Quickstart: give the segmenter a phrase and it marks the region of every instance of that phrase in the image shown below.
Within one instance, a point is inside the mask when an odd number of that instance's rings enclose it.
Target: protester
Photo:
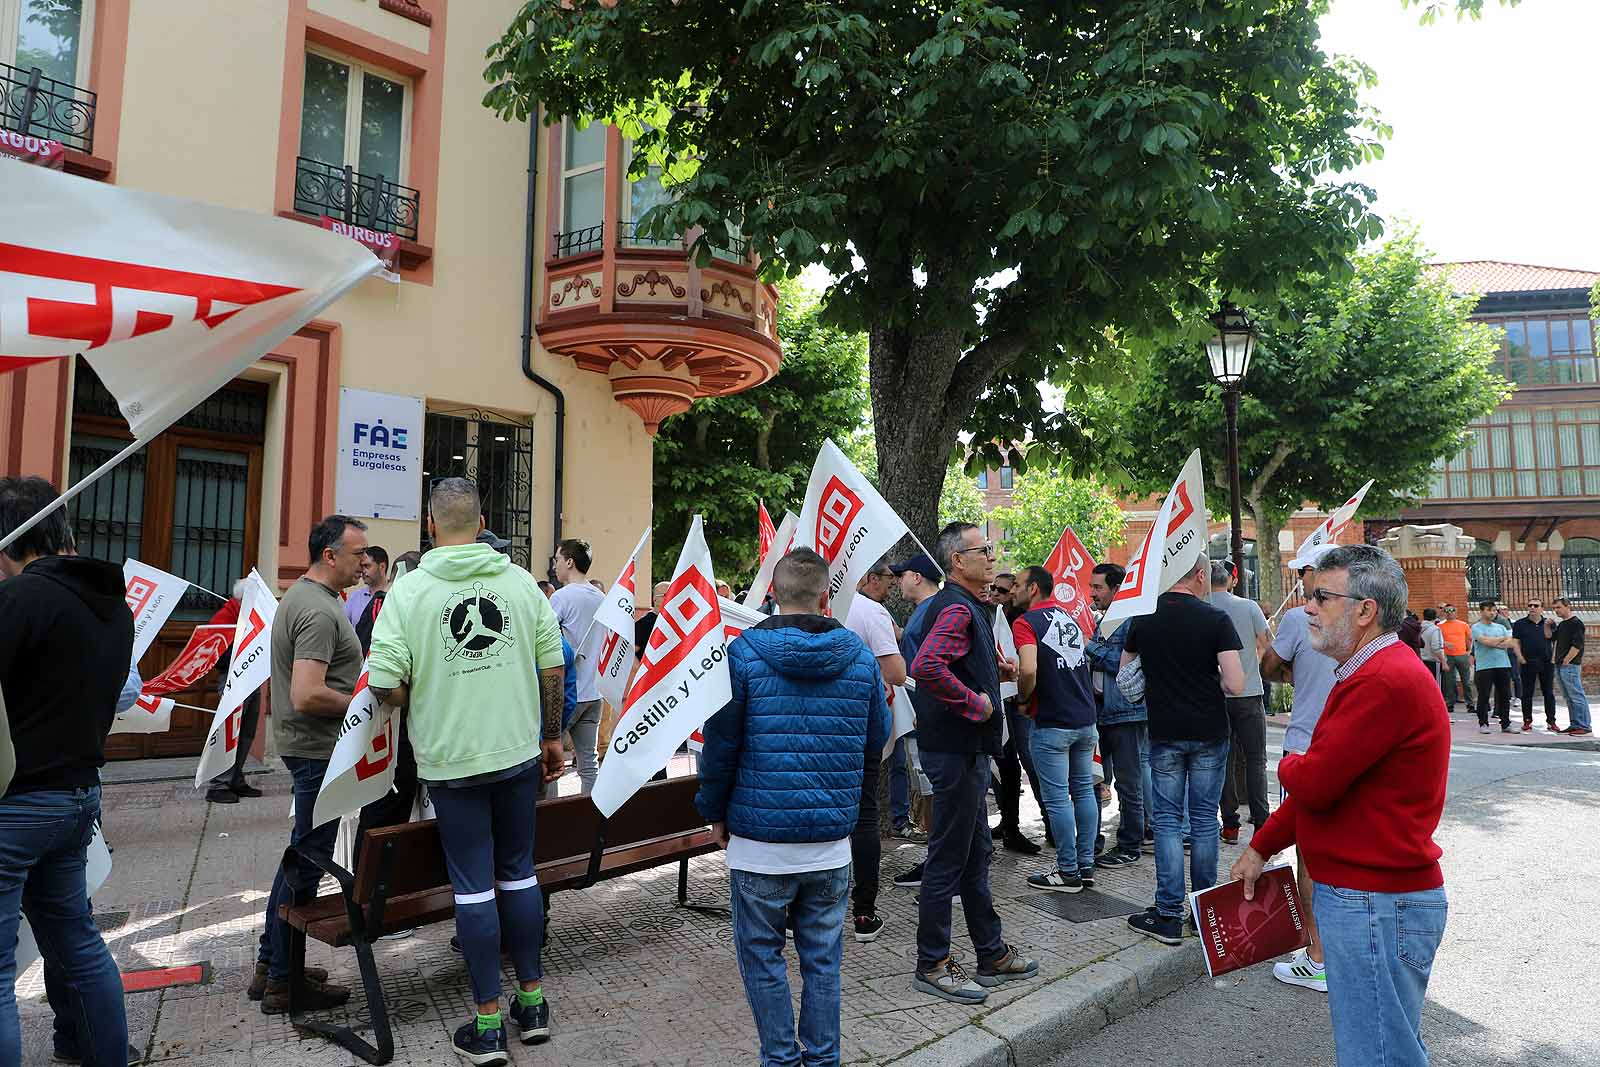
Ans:
[[[925,551],[900,564],[901,592],[915,604],[901,633],[901,649],[909,670],[933,622],[933,599],[940,590],[944,574]],[[921,784],[928,787],[928,821],[931,828],[931,785],[923,772],[914,732],[900,739],[896,750],[903,753],[907,777],[906,808],[909,814],[909,775],[917,772]],[[893,884],[901,888],[916,888],[920,886],[925,867],[925,860],[894,877]],[[914,681],[907,685],[915,719],[920,722],[933,700],[916,690]],[[919,830],[914,839],[926,841],[927,834]],[[891,778],[891,801],[895,795]],[[911,837],[902,831],[898,836]]]
[[[1422,619],[1414,613],[1408,611],[1396,633],[1397,639],[1411,649],[1421,659],[1423,652],[1422,627]]]
[[[509,1015],[525,1045],[549,1039],[551,1010],[542,989],[540,956],[544,929],[543,900],[534,868],[535,805],[545,782],[559,779],[564,763],[561,735],[564,678],[560,624],[531,575],[476,536],[484,527],[478,490],[467,478],[445,478],[434,484],[429,501],[429,534],[433,545],[416,572],[395,585],[378,620],[369,665],[369,682],[378,698],[406,709],[421,780],[428,786],[455,901],[456,935],[466,960],[477,1016],[456,1030],[453,1040],[457,1053],[480,1067],[506,1063],[506,1019],[500,1009],[502,943],[508,948],[519,985]]]
[[[119,567],[75,554],[65,508],[58,506],[0,553],[0,686],[17,768],[0,801],[0,1064],[22,1062],[20,1021],[15,999],[17,932],[21,915],[28,917],[47,968],[49,1001],[57,1013],[53,1047],[58,1060],[116,1065],[138,1061],[129,1044],[123,990],[117,967],[94,921],[86,884],[87,845],[100,816],[99,768],[104,765],[104,744],[130,672],[134,628]],[[0,478],[0,538],[52,505],[58,494],[42,477]]]
[[[1031,747],[1032,722],[1023,714],[1017,697],[1008,697],[1003,700],[1007,736],[996,765],[1000,773],[991,784],[1000,814],[999,830],[1002,847],[1024,855],[1038,855],[1042,847],[1022,833],[1020,822],[1020,804],[1024,772],[1037,803],[1043,809],[1039,780],[1034,770]],[[989,602],[1003,610],[1008,626],[1023,614],[1015,600],[1018,590],[1017,575],[1000,572],[989,586]],[[1055,843],[1047,820],[1046,825],[1048,842],[1053,848]]]
[[[233,766],[211,779],[205,798],[210,803],[235,804],[242,798],[256,798],[263,795],[261,790],[248,784],[244,775],[244,768],[258,730],[261,693],[259,688],[246,697],[241,707],[237,746]],[[233,586],[232,595],[208,621],[208,625],[236,626],[247,581],[242,577]],[[221,654],[215,669],[219,678],[226,679],[230,671],[232,648]]]
[[[1563,596],[1555,600],[1555,612],[1559,620],[1556,630],[1553,657],[1557,678],[1568,706],[1569,726],[1565,732],[1574,736],[1589,736],[1592,731],[1589,705],[1583,686],[1581,674],[1585,626],[1583,622],[1575,613],[1570,598]]]
[[[344,602],[344,612],[354,628],[359,626],[361,617],[377,592],[387,586],[389,558],[386,549],[370,544],[361,561],[360,572],[360,583],[348,593]]]
[[[744,631],[728,648],[732,700],[705,723],[697,807],[726,851],[731,887],[734,943],[748,1001],[758,1032],[762,1065],[838,1064],[841,1057],[841,964],[853,835],[858,822],[867,757],[881,752],[889,737],[890,721],[879,664],[857,635],[829,617],[828,565],[815,551],[800,547],[777,561],[771,582],[779,613]],[[784,955],[786,923],[791,925],[803,983],[797,1032]]]
[[[1523,731],[1531,730],[1535,683],[1542,694],[1547,728],[1552,733],[1558,731],[1554,693],[1555,664],[1553,658],[1553,644],[1556,620],[1544,616],[1542,600],[1534,599],[1528,602],[1526,616],[1513,623],[1511,630],[1516,643],[1514,648],[1520,669],[1520,688]]]
[[[1247,799],[1252,826],[1257,831],[1270,814],[1266,777],[1266,727],[1260,659],[1271,640],[1264,614],[1258,603],[1235,596],[1230,590],[1236,579],[1228,566],[1220,562],[1211,564],[1209,604],[1227,614],[1237,633],[1242,649],[1240,657],[1245,686],[1240,694],[1227,696],[1225,704],[1230,722],[1230,745],[1229,766],[1224,776],[1221,801],[1222,841],[1237,842],[1240,834],[1239,802]]]
[[[1195,891],[1215,885],[1219,842],[1217,818],[1226,769],[1230,721],[1225,697],[1239,694],[1245,686],[1238,633],[1228,615],[1203,600],[1210,589],[1210,562],[1202,551],[1183,577],[1159,597],[1156,613],[1133,619],[1121,658],[1124,667],[1138,658],[1145,676],[1154,808],[1157,880],[1154,906],[1127,919],[1131,928],[1166,944],[1181,944],[1184,911],[1183,816],[1187,809],[1192,840],[1190,856],[1190,889]]]
[[[1429,1062],[1419,1030],[1427,985],[1448,914],[1438,847],[1432,839],[1445,803],[1450,747],[1450,720],[1428,673],[1396,637],[1408,595],[1405,575],[1389,554],[1371,545],[1356,545],[1328,551],[1317,564],[1317,588],[1307,603],[1312,644],[1339,663],[1335,682],[1308,753],[1285,755],[1278,772],[1290,795],[1235,863],[1231,876],[1244,880],[1248,899],[1268,857],[1294,843],[1315,883],[1312,900],[1327,957],[1327,988],[1337,1060],[1341,1067],[1411,1067]]]
[[[1031,744],[1042,795],[1041,806],[1053,830],[1057,857],[1055,870],[1027,877],[1031,888],[1072,894],[1095,883],[1095,840],[1099,825],[1099,807],[1094,788],[1094,755],[1097,742],[1096,709],[1084,635],[1069,608],[1054,599],[1055,578],[1046,568],[1035,566],[1023,571],[1014,597],[1022,612],[1011,626],[1018,653],[1018,699],[1032,724]]]
[[[354,853],[358,858],[366,832],[377,828],[404,824],[411,819],[419,792],[418,768],[406,715],[400,713],[395,724],[395,771],[392,789],[382,797],[363,806],[359,815]],[[404,553],[394,561],[394,567],[385,578],[382,588],[374,588],[372,598],[355,627],[364,655],[369,653],[376,622],[386,602],[393,575],[403,566],[407,574],[416,570],[422,559],[421,553],[414,550]]]
[[[549,601],[560,623],[562,632],[578,656],[578,710],[569,728],[583,794],[589,795],[598,774],[598,738],[602,713],[598,679],[599,661],[605,638],[604,628],[591,626],[596,611],[605,598],[604,591],[590,584],[587,574],[592,562],[592,551],[589,541],[569,537],[559,543],[555,555],[555,574],[560,587]]]
[[[1440,680],[1444,663],[1443,636],[1438,624],[1438,611],[1432,607],[1424,609],[1422,619],[1421,636],[1422,644],[1421,657],[1424,663],[1428,667],[1436,682]]]
[[[855,882],[853,899],[854,935],[857,942],[871,942],[882,931],[883,921],[876,911],[881,862],[881,842],[877,799],[882,750],[881,743],[878,749],[866,751],[857,825],[851,835],[851,860]],[[879,560],[858,585],[857,595],[851,601],[845,626],[856,635],[875,658],[885,686],[903,685],[906,679],[906,666],[897,640],[893,619],[882,605],[895,579],[886,560]]]
[[[1000,682],[1015,677],[1016,663],[999,657],[993,636],[992,611],[978,596],[993,580],[995,550],[975,524],[954,522],[941,529],[936,554],[948,577],[945,587],[922,607],[932,621],[917,650],[911,673],[925,701],[917,705],[918,740],[924,771],[934,787],[932,824],[919,904],[918,959],[913,988],[959,1003],[980,1003],[987,998],[986,988],[1036,976],[1039,965],[1006,944],[990,891],[988,875],[993,846],[985,811],[990,759],[1001,751]],[[951,899],[958,891],[978,959],[973,979],[950,957]]]
[[[1470,682],[1472,676],[1471,633],[1469,625],[1458,618],[1456,605],[1446,603],[1443,609],[1445,621],[1438,623],[1443,645],[1444,657],[1441,667],[1442,694],[1448,710],[1453,714],[1457,697],[1457,685],[1462,703],[1470,711],[1474,705],[1473,691]]]
[[[1471,628],[1475,669],[1474,682],[1477,693],[1477,713],[1480,733],[1487,734],[1492,732],[1489,726],[1489,698],[1492,690],[1497,715],[1503,733],[1513,732],[1509,719],[1511,667],[1511,652],[1514,648],[1514,640],[1509,627],[1497,619],[1495,601],[1485,600],[1479,604],[1480,618]],[[1524,729],[1531,729],[1531,721],[1525,724]]]
[[[1307,752],[1335,680],[1336,662],[1316,649],[1311,640],[1308,609],[1300,605],[1283,614],[1273,641],[1261,661],[1263,677],[1293,685],[1293,696],[1290,721],[1282,743],[1284,754]],[[1324,954],[1314,913],[1308,912],[1305,916],[1309,939],[1309,947],[1274,965],[1274,977],[1281,982],[1323,992],[1327,990]],[[1310,548],[1287,565],[1297,573],[1308,604],[1317,587],[1316,564],[1335,547],[1324,543]],[[1297,855],[1297,881],[1302,897],[1310,900],[1314,888],[1301,856]],[[1280,802],[1285,798],[1280,779]]]
[[[888,761],[890,814],[893,834],[900,839],[921,842],[926,840],[926,833],[913,824],[911,813],[911,771],[909,750],[915,739],[913,735],[898,738]],[[913,617],[921,605],[938,592],[942,575],[927,553],[919,553],[890,568],[897,578],[900,595],[913,606]],[[899,641],[903,659],[908,665],[915,656],[915,647],[908,647],[906,632],[902,631]]]
[[[391,582],[394,571],[388,567],[386,562],[380,567],[375,560],[373,550],[370,546],[365,558],[374,562],[370,570],[363,573],[363,587],[369,592],[366,605],[352,622],[364,654],[370,649],[374,626]],[[403,554],[395,563],[397,569],[400,562],[407,559],[420,560],[420,553],[412,551]],[[386,558],[386,553],[381,549],[377,549],[378,556]],[[406,565],[408,570],[414,568],[416,563],[412,562]]]
[[[662,581],[655,584],[652,591],[651,609],[637,620],[635,626],[635,659],[642,661],[645,649],[656,624],[665,596],[671,585],[670,581]]]
[[[1129,701],[1115,682],[1131,619],[1110,626],[1100,622],[1096,636],[1088,639],[1085,650],[1094,670],[1093,682],[1099,707],[1097,721],[1102,760],[1114,784],[1119,804],[1119,821],[1115,846],[1096,858],[1096,867],[1115,868],[1137,863],[1146,842],[1154,850],[1153,824],[1149,821],[1152,808],[1147,711],[1143,702]],[[1102,613],[1109,607],[1126,574],[1118,564],[1101,563],[1092,570],[1090,590],[1093,603]]]

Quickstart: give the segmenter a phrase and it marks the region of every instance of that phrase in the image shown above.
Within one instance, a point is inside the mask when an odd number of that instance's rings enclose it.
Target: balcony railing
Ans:
[[[595,225],[583,228],[555,234],[553,242],[553,257],[557,259],[601,250],[604,244],[604,225]]]
[[[89,90],[44,76],[40,68],[25,69],[0,62],[0,126],[20,133],[58,141],[70,148],[92,155],[96,94]]]
[[[711,251],[714,258],[735,263],[745,263],[749,257],[750,242],[746,239],[740,238],[731,238],[726,246],[718,245],[712,245]]]
[[[656,238],[644,235],[639,222],[632,220],[621,220],[619,224],[619,244],[624,247],[649,248],[671,248],[678,249],[683,247],[683,241],[680,235],[663,238]]]
[[[314,215],[327,215],[348,223],[417,240],[420,209],[420,191],[388,180],[381,174],[369,175],[356,172],[349,166],[337,166],[306,157],[297,157],[294,207],[296,211]]]

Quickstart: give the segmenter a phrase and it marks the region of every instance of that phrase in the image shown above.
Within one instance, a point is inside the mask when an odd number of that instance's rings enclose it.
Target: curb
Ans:
[[[1034,989],[1023,996],[892,1062],[897,1067],[1025,1067],[1047,1061],[1080,1041],[1203,976],[1205,970],[1198,941],[1187,937],[1182,946],[1170,947],[1147,941],[1125,948]]]

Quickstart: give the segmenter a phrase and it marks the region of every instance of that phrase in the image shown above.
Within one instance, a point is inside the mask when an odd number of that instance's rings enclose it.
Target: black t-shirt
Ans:
[[[1578,616],[1574,615],[1561,621],[1557,625],[1555,636],[1555,649],[1554,662],[1558,665],[1581,665],[1584,646],[1585,625]],[[1570,664],[1565,664],[1564,658],[1570,648],[1576,648],[1579,653]]]
[[[651,610],[637,620],[635,624],[635,641],[634,650],[637,658],[641,661],[648,642],[652,634],[658,618],[657,611]]]
[[[1548,617],[1536,623],[1526,616],[1515,621],[1512,625],[1512,635],[1520,644],[1523,656],[1527,661],[1549,661],[1551,657],[1551,644],[1546,635],[1545,627]]]
[[[1230,724],[1217,661],[1219,652],[1242,649],[1238,633],[1228,614],[1191,595],[1171,591],[1160,596],[1156,613],[1132,620],[1124,650],[1139,655],[1145,676],[1150,739],[1154,741],[1222,741],[1229,737]]]

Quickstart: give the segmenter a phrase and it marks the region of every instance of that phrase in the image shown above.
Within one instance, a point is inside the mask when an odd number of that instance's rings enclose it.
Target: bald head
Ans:
[[[435,528],[434,542],[441,545],[459,545],[473,542],[482,524],[480,496],[472,482],[464,478],[451,477],[439,480],[433,486],[429,501],[430,515]]]

